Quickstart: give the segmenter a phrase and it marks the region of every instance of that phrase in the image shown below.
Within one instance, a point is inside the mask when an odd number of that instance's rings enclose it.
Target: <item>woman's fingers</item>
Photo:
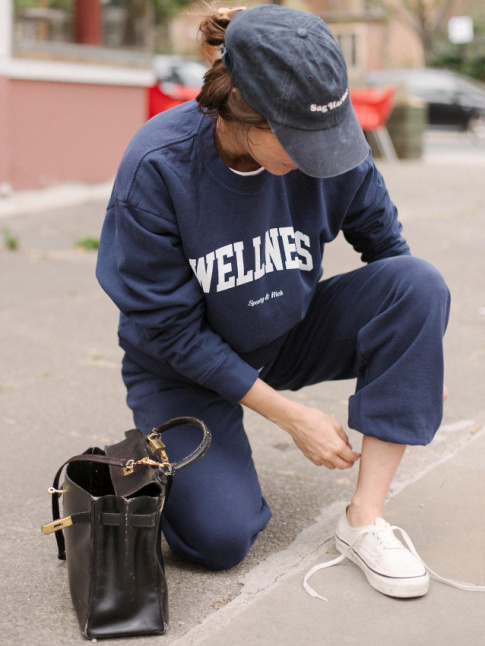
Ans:
[[[339,444],[334,447],[325,447],[325,450],[314,453],[311,455],[304,450],[305,455],[315,464],[318,466],[324,466],[327,468],[332,469],[337,468],[341,470],[351,468],[356,461],[360,458],[360,454],[353,451],[347,444]]]

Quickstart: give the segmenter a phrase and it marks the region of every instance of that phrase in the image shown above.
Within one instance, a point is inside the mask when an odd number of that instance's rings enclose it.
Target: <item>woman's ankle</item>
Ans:
[[[352,500],[346,511],[347,522],[348,522],[350,526],[355,528],[374,524],[376,518],[382,517],[383,510],[381,505],[360,503],[356,501]]]

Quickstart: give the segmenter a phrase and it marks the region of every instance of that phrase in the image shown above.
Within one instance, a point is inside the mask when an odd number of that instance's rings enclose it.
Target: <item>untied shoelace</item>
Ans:
[[[418,558],[432,578],[442,583],[458,589],[473,592],[485,592],[485,586],[482,586],[450,579],[442,577],[429,568],[420,557],[407,533],[401,528],[397,526],[390,526],[391,531],[398,530],[411,553]],[[365,528],[346,549],[336,558],[319,564],[313,567],[304,577],[303,586],[307,593],[326,602],[328,599],[318,594],[308,583],[311,576],[317,571],[331,567],[341,562],[346,558],[348,553],[352,550],[364,534],[372,532],[374,530]]]

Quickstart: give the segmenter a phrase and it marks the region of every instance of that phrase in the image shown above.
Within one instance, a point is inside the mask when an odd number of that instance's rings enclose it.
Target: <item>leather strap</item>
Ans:
[[[203,431],[203,437],[200,444],[191,454],[177,462],[172,464],[172,467],[175,472],[184,468],[194,463],[204,456],[210,446],[212,437],[209,429],[203,421],[194,417],[186,416],[174,418],[153,429],[153,432],[160,434],[175,427],[183,425],[192,425],[197,426]]]
[[[129,517],[131,526],[141,528],[148,528],[155,527],[157,519],[157,513],[153,513],[151,514],[134,514]],[[107,526],[122,526],[123,515],[120,513],[102,512],[100,515],[100,524]]]

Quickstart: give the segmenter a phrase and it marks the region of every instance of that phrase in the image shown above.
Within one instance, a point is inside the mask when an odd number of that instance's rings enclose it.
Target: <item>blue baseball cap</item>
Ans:
[[[263,5],[240,11],[227,26],[222,52],[222,60],[235,85],[251,106],[266,118],[273,132],[292,161],[304,173],[314,177],[330,177],[342,174],[356,167],[366,159],[369,153],[369,148],[350,101],[347,70],[342,51],[325,22],[317,16],[277,5]]]

